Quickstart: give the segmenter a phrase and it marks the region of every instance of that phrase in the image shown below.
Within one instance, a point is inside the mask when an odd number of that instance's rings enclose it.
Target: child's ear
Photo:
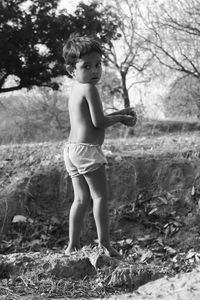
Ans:
[[[70,65],[66,65],[66,69],[70,76],[73,77],[74,73],[74,68]]]

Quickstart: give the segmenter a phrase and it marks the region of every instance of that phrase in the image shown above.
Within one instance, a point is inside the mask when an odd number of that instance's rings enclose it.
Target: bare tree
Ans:
[[[141,13],[143,22],[150,33],[150,38],[148,38],[149,48],[160,64],[173,72],[178,76],[180,80],[187,78],[191,83],[191,78],[197,79],[194,81],[198,86],[200,82],[200,0],[175,0],[177,1],[169,0],[161,1],[150,0],[151,5],[147,6],[145,15]],[[194,90],[191,85],[191,96],[188,92],[188,102],[191,98],[197,102],[195,104],[200,113],[200,95],[193,97],[192,94]],[[199,91],[198,87],[195,91]]]
[[[145,81],[149,81],[148,76],[144,77],[144,73],[151,64],[153,55],[149,50],[147,46],[145,38],[143,36],[145,33],[141,27],[140,15],[137,8],[139,1],[125,0],[117,0],[115,1],[109,1],[110,10],[117,13],[120,21],[118,30],[118,34],[119,40],[115,40],[109,41],[106,51],[107,55],[107,59],[111,64],[119,73],[121,84],[120,86],[116,87],[116,91],[121,93],[124,100],[124,106],[126,107],[130,106],[129,91],[131,87],[135,84],[144,83]]]
[[[160,1],[158,3],[154,0],[152,5],[148,7],[148,20],[144,22],[150,31],[151,33],[151,39],[148,40],[152,52],[161,64],[174,71],[178,71],[184,75],[189,75],[200,79],[200,0],[180,0],[172,1],[174,0]]]

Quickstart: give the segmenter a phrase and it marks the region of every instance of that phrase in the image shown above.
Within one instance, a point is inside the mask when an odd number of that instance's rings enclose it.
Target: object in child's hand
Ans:
[[[133,108],[129,108],[128,110],[127,108],[127,115],[129,115],[133,117],[132,123],[133,124],[129,126],[132,126],[133,128],[133,125],[134,127],[137,121],[137,115],[135,111],[134,112]]]
[[[133,127],[134,126],[136,122],[136,118],[131,115],[125,114],[123,114],[124,118],[123,117],[121,123],[129,127]]]
[[[133,127],[134,127],[137,121],[136,115],[134,118],[133,116],[131,120],[129,120],[129,122],[128,126]],[[132,115],[131,114],[131,116],[132,116]]]

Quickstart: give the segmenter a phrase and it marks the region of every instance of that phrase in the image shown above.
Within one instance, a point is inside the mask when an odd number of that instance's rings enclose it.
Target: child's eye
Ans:
[[[89,65],[85,65],[84,67],[87,71],[88,69],[89,71],[90,67]]]
[[[96,66],[98,67],[102,67],[100,66],[102,65],[100,61],[99,64],[98,62]]]

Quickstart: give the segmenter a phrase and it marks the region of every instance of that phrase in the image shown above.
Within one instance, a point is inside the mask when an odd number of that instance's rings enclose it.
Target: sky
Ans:
[[[74,11],[79,2],[81,2],[81,0],[61,0],[60,2],[59,9],[67,9],[68,12],[71,13]],[[90,0],[82,0],[82,2],[86,3],[86,4],[90,3]]]

